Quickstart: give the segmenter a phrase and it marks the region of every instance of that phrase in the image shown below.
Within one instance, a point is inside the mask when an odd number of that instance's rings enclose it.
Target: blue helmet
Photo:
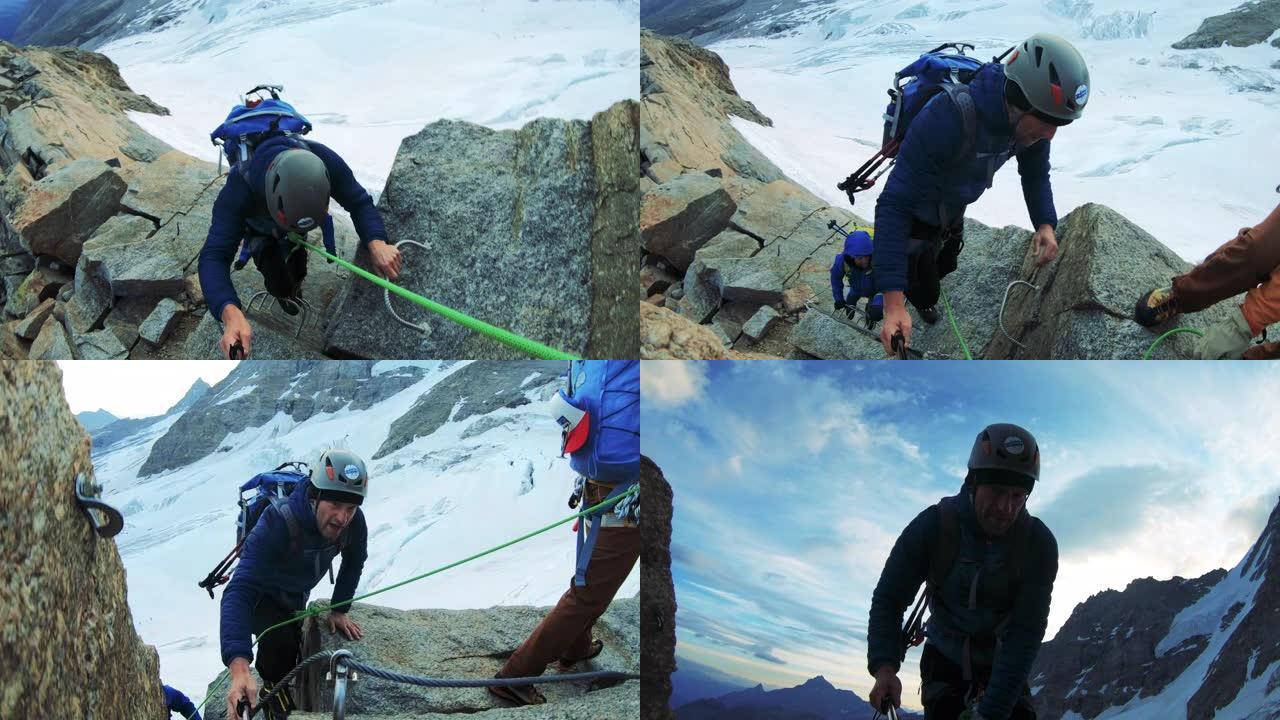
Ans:
[[[872,238],[866,231],[858,230],[848,234],[845,241],[843,253],[847,257],[852,258],[863,256],[869,256],[873,254]]]

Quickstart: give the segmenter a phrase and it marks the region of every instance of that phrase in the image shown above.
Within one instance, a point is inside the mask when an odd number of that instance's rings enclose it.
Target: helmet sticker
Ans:
[[[360,478],[360,470],[355,464],[347,464],[343,470],[343,476],[349,481],[354,481]]]
[[[295,224],[298,229],[304,231],[312,229],[316,225],[316,221],[310,217],[304,217],[297,220]]]
[[[1075,92],[1074,98],[1076,104],[1081,106],[1086,103],[1089,95],[1089,89],[1087,85],[1081,84],[1083,85],[1078,86]]]
[[[1026,447],[1022,438],[1015,435],[1010,435],[1004,439],[1003,444],[1004,449],[1012,455],[1017,456],[1021,455],[1025,451]]]

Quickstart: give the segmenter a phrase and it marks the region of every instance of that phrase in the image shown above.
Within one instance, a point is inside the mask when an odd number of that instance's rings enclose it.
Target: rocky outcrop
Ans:
[[[618,267],[631,271],[638,211],[637,111],[633,102],[625,100],[587,122],[539,119],[518,130],[497,131],[462,121],[437,121],[403,141],[378,204],[394,242],[411,240],[429,247],[403,246],[404,270],[397,284],[436,302],[554,348],[579,355],[634,357],[636,328],[614,305],[640,300],[633,281],[621,282]],[[528,356],[399,298],[392,298],[398,313],[411,323],[427,323],[429,333],[395,322],[386,316],[384,290],[364,280],[350,280],[327,337],[327,354],[342,357],[524,358]],[[359,252],[355,263],[369,269],[367,253]],[[371,324],[373,315],[386,320]]]
[[[352,642],[330,634],[326,624],[311,617],[304,622],[302,657],[327,649],[348,648],[360,662],[412,675],[437,678],[492,678],[504,661],[537,625],[550,609],[520,606],[470,610],[399,610],[357,603],[350,614],[364,629],[364,639]],[[514,709],[482,688],[425,688],[364,676],[348,688],[345,716],[356,718],[446,718],[461,714],[484,719],[527,718],[533,720],[583,720],[636,717],[640,714],[640,691],[637,682],[611,683],[584,681],[538,685],[548,701],[545,705]],[[640,673],[640,602],[634,598],[614,601],[595,626],[594,635],[605,643],[604,652],[594,660],[576,666],[574,671],[607,670]],[[299,675],[293,694],[302,712],[298,717],[332,717],[332,688],[325,684],[326,665],[314,665]],[[225,670],[208,688],[209,697],[225,697],[228,684]],[[211,705],[205,717],[212,720],[225,718],[225,708]]]
[[[14,40],[20,44],[101,46],[113,39],[127,34],[155,30],[176,18],[183,8],[166,7],[166,3],[158,3],[154,0],[29,0],[15,33]]]
[[[641,681],[641,720],[666,720],[671,717],[669,703],[672,689],[670,677],[675,668],[675,618],[677,603],[671,568],[670,540],[673,517],[673,493],[660,468],[647,457],[642,456],[641,473],[642,530],[641,579],[641,663],[645,673]]]
[[[407,445],[417,438],[429,435],[448,421],[461,421],[476,415],[484,415],[502,407],[517,407],[529,404],[528,392],[559,380],[565,369],[563,362],[526,361],[476,362],[457,370],[431,388],[402,416],[393,422],[386,439],[373,457],[383,457]]]
[[[874,230],[869,220],[830,204],[778,173],[745,172],[722,152],[727,138],[740,140],[727,115],[743,109],[719,57],[684,40],[662,37],[646,31],[641,35],[651,84],[642,86],[643,138],[647,177],[642,199],[641,234],[644,241],[640,283],[649,305],[664,307],[705,328],[714,341],[695,341],[678,353],[668,348],[677,326],[666,314],[641,308],[641,356],[715,359],[736,352],[792,358],[871,359],[885,357],[877,332],[866,331],[861,310],[851,322],[835,317],[828,270],[849,230]],[[1037,270],[1029,231],[1016,227],[995,228],[967,219],[958,268],[942,282],[944,320],[930,326],[910,304],[913,355],[926,358],[1052,359],[1139,359],[1169,326],[1146,330],[1132,321],[1133,305],[1144,290],[1164,286],[1191,266],[1156,239],[1104,205],[1087,204],[1063,216],[1058,227],[1059,259]],[[1201,331],[1235,311],[1238,301],[1227,300],[1207,310],[1177,319],[1179,326]],[[1194,355],[1195,336],[1179,332],[1162,341],[1150,355],[1154,358],[1188,358]],[[682,338],[706,337],[681,329]]]
[[[1250,0],[1226,13],[1204,19],[1197,31],[1171,46],[1176,49],[1217,48],[1224,44],[1236,47],[1243,47],[1265,42],[1280,26],[1280,0]]]
[[[162,717],[164,709],[156,650],[138,639],[127,602],[124,569],[114,540],[98,537],[74,499],[76,474],[93,476],[88,439],[63,398],[60,373],[53,363],[0,361],[0,464],[7,469],[0,476],[0,494],[4,499],[5,532],[0,537],[0,564],[9,569],[0,588],[0,606],[4,607],[6,632],[0,634],[0,655],[15,668],[0,675],[0,717],[12,718],[43,714],[42,708],[55,708],[61,717]],[[71,670],[76,681],[60,682]]]
[[[1029,678],[1041,717],[1061,717],[1069,714],[1091,720],[1121,705],[1133,716],[1158,715],[1173,706],[1185,707],[1187,720],[1206,720],[1216,717],[1273,718],[1280,709],[1280,613],[1280,507],[1276,505],[1261,536],[1233,570],[1215,570],[1197,579],[1135,580],[1122,592],[1107,590],[1078,605],[1052,641],[1043,644]]]
[[[227,435],[263,425],[278,413],[284,413],[299,423],[319,413],[331,413],[346,408],[354,410],[366,409],[417,382],[426,374],[422,367],[408,366],[375,375],[372,362],[299,361],[288,362],[245,361],[215,386],[192,400],[184,413],[154,445],[137,473],[143,477],[187,465],[217,450]]]

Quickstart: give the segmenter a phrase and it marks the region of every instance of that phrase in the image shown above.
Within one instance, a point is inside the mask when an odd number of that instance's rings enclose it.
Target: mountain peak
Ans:
[[[802,687],[817,689],[834,689],[833,685],[821,675],[818,675],[805,682]]]

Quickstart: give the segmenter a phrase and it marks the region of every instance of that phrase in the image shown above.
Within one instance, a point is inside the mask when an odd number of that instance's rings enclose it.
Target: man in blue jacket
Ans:
[[[363,637],[361,627],[348,617],[349,606],[340,604],[353,598],[367,554],[367,524],[359,507],[367,494],[368,478],[364,462],[352,452],[331,449],[323,453],[311,472],[310,480],[296,488],[283,504],[268,506],[245,540],[238,566],[224,593],[221,605],[220,634],[222,660],[229,670],[231,684],[227,697],[227,718],[238,717],[235,705],[244,700],[256,706],[297,663],[301,644],[301,622],[295,622],[264,634],[265,629],[295,616],[306,607],[310,591],[330,569],[333,559],[341,554],[342,559],[331,600],[336,607],[327,615],[331,630],[354,640]],[[267,720],[285,719],[294,705],[287,688],[282,688],[264,709]],[[265,683],[260,694],[248,664],[254,657],[250,634],[259,636],[255,667]]]
[[[883,296],[876,292],[871,268],[873,251],[871,235],[865,231],[857,230],[847,235],[842,253],[836,256],[830,268],[830,276],[835,312],[844,312],[849,319],[853,319],[858,301],[864,297],[868,299],[866,310],[866,327],[870,330],[883,316]],[[844,291],[844,283],[847,279],[849,288],[846,295]]]
[[[325,246],[333,252],[333,223],[327,211],[331,197],[350,213],[362,245],[367,246],[375,272],[394,280],[400,271],[400,251],[386,241],[387,231],[370,195],[357,182],[351,170],[338,154],[321,143],[285,136],[268,139],[256,149],[245,174],[229,172],[226,184],[215,200],[209,233],[199,256],[199,277],[204,298],[213,316],[222,322],[224,331],[219,344],[224,357],[238,341],[248,358],[252,332],[232,283],[230,269],[244,238],[255,264],[263,276],[266,288],[288,314],[298,314],[308,251],[287,239],[290,234],[302,235],[321,227]]]
[[[179,713],[181,717],[190,720],[201,720],[201,717],[197,711],[197,709],[190,699],[180,691],[168,685],[162,685],[165,696],[167,709],[170,711],[170,715],[175,712]]]
[[[902,629],[903,616],[920,586],[925,583],[930,617],[922,632],[926,640],[921,660],[922,696],[926,720],[1035,720],[1027,679],[1046,630],[1050,598],[1058,567],[1056,539],[1043,523],[1026,512],[1025,502],[1039,476],[1039,455],[1036,440],[1023,428],[1009,424],[992,424],[979,433],[971,452],[965,483],[961,492],[920,513],[896,540],[873,594],[868,629],[868,670],[877,679],[869,698],[874,708],[886,701],[900,707],[902,686],[897,674],[909,643],[918,642],[917,628]]]
[[[884,296],[884,323],[880,334],[887,353],[892,351],[892,337],[900,331],[909,345],[912,324],[903,299],[909,299],[928,323],[936,322],[941,278],[955,269],[963,243],[963,213],[991,186],[994,173],[1012,156],[1017,158],[1023,191],[1035,235],[1033,239],[1039,265],[1057,257],[1056,216],[1049,177],[1050,143],[1058,128],[1080,118],[1089,95],[1089,76],[1084,60],[1072,45],[1060,37],[1039,32],[1015,48],[1007,64],[991,63],[979,70],[967,86],[973,110],[966,113],[944,91],[931,99],[910,123],[887,182],[876,203],[875,283]]]

